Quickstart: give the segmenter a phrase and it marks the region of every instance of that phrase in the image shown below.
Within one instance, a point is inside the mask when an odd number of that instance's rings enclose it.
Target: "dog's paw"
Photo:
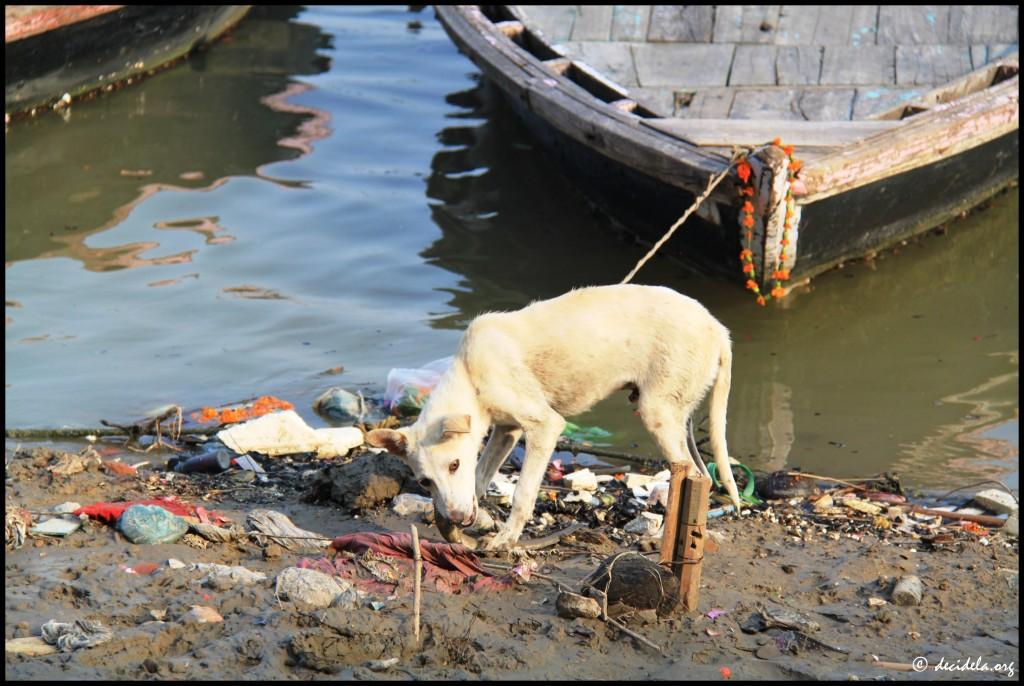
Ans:
[[[484,537],[479,540],[478,550],[491,551],[510,549],[516,542],[518,537],[513,537],[511,531],[502,526],[499,530]]]

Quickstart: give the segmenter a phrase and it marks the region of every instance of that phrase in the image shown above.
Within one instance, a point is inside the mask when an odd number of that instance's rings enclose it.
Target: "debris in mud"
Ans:
[[[573,593],[563,591],[558,596],[556,602],[556,608],[559,616],[565,618],[596,618],[600,616],[601,612],[601,606],[596,600]]]
[[[902,578],[895,586],[892,593],[892,599],[894,604],[904,606],[915,606],[920,604],[923,596],[923,585],[920,578],[916,576],[911,575]]]
[[[320,534],[302,529],[293,524],[287,516],[277,511],[262,509],[252,510],[247,516],[246,523],[250,530],[250,535],[258,542],[265,545],[271,542],[291,551],[297,552],[304,551],[314,551],[328,547],[330,539]],[[254,531],[263,535],[253,535]]]
[[[113,637],[112,631],[102,623],[96,620],[78,619],[70,623],[65,623],[51,620],[43,624],[41,628],[42,639],[49,644],[56,645],[62,652],[70,652],[79,648],[87,648],[110,641]]]
[[[409,493],[401,493],[392,500],[392,510],[397,514],[401,516],[417,515],[427,515],[433,513],[434,507],[432,498]]]
[[[352,512],[368,509],[387,503],[403,491],[422,493],[422,489],[417,485],[410,468],[399,459],[387,453],[365,452],[346,463],[330,465],[318,473],[306,498],[313,503],[329,500]]]
[[[239,403],[218,408],[204,407],[190,415],[193,420],[201,424],[215,422],[219,426],[243,422],[260,417],[278,410],[294,410],[294,404],[279,399],[272,396],[264,395],[251,402]]]
[[[58,459],[56,463],[49,466],[48,469],[53,475],[63,477],[68,477],[88,470],[97,468],[102,464],[102,460],[97,452],[91,448],[86,448],[79,453],[63,453]]]
[[[186,624],[195,624],[218,623],[225,621],[223,618],[214,608],[207,606],[193,605],[187,613],[183,616],[181,621]]]
[[[149,505],[132,505],[125,510],[118,520],[118,528],[131,542],[139,544],[150,544],[171,543],[177,540],[187,533],[189,526],[184,519],[171,513],[162,507]]]
[[[387,375],[384,399],[385,405],[392,414],[404,417],[417,416],[424,406],[429,395],[451,363],[454,357],[450,356],[432,362],[419,369],[401,368],[391,369]]]
[[[373,400],[365,398],[361,392],[355,393],[340,387],[330,387],[314,400],[312,408],[319,416],[336,425],[372,425],[386,419],[386,410]]]
[[[353,587],[349,582],[332,575],[308,568],[294,567],[289,567],[278,574],[276,582],[276,594],[280,597],[291,601],[303,607],[317,609],[327,608],[333,604],[338,597],[344,594]]]
[[[27,536],[27,528],[32,524],[32,516],[26,509],[8,504],[5,507],[5,549],[9,548],[14,549],[22,547]]]
[[[334,558],[302,559],[298,566],[338,576],[365,591],[390,594],[412,592],[414,576],[414,560],[411,535],[407,533],[376,534],[365,532],[336,537],[330,544],[329,550],[336,554]],[[497,577],[482,566],[478,558],[464,546],[420,540],[424,582],[427,588],[444,593],[455,593],[465,590],[492,592],[508,589],[529,573],[514,569],[502,577]]]
[[[363,433],[359,428],[351,427],[312,429],[291,409],[257,418],[221,431],[217,434],[217,438],[236,453],[243,454],[251,451],[273,456],[313,452],[319,457],[327,459],[346,455],[351,449],[363,444]]]
[[[679,582],[668,569],[637,553],[626,552],[617,554],[605,559],[590,577],[584,581],[584,592],[591,596],[596,592],[606,595],[609,616],[615,616],[635,610],[655,609],[659,615],[667,615],[677,606]]]

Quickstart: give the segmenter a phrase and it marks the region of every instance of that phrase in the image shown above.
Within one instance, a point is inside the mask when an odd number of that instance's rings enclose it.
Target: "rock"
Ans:
[[[345,464],[334,464],[320,471],[315,478],[306,499],[315,502],[331,500],[350,512],[373,508],[390,501],[402,492],[421,492],[410,468],[398,458],[386,453],[365,453]]]
[[[588,467],[565,475],[563,478],[565,483],[574,490],[581,490],[592,491],[596,490],[598,485],[596,476]]]
[[[588,618],[596,618],[600,616],[601,612],[601,606],[595,599],[568,592],[561,592],[558,596],[556,602],[556,608],[557,612],[560,617],[572,619],[581,617]]]
[[[896,585],[892,593],[892,600],[896,605],[907,606],[915,606],[920,604],[923,593],[923,585],[920,579],[916,576],[905,576]]]
[[[1001,530],[1008,536],[1019,537],[1019,513],[1015,510],[1008,518]]]
[[[224,621],[222,616],[213,608],[207,606],[193,605],[189,611],[182,617],[182,622],[187,623],[218,623]]]
[[[283,570],[277,577],[276,588],[277,595],[298,604],[302,604],[316,609],[327,608],[333,603],[338,595],[345,592],[351,588],[351,584],[337,577],[327,575],[315,570],[294,567]]]
[[[191,660],[186,657],[181,657],[177,658],[172,658],[167,661],[167,666],[171,672],[179,674],[187,672],[191,664]]]
[[[1002,490],[996,489],[987,489],[976,493],[973,499],[975,503],[988,510],[997,514],[1009,514],[1017,510],[1019,506],[1017,502],[1012,495]]]
[[[869,607],[878,607],[886,605],[888,603],[884,599],[876,597],[870,597],[867,602]]]
[[[55,514],[70,514],[82,507],[79,503],[69,501],[53,507],[51,511]]]
[[[767,627],[779,627],[787,629],[793,629],[809,633],[820,630],[820,624],[806,614],[784,607],[766,606],[761,610]]]
[[[5,654],[9,655],[14,654],[26,655],[32,657],[53,654],[59,652],[58,648],[45,642],[41,637],[35,636],[17,638],[5,641]]]

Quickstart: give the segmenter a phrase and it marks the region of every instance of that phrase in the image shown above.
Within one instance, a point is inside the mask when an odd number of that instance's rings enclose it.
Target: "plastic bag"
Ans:
[[[140,544],[151,544],[172,543],[188,532],[188,523],[182,518],[173,514],[160,506],[142,505],[133,505],[125,510],[118,521],[118,525],[123,534],[133,543]]]
[[[395,368],[388,373],[386,385],[385,400],[389,413],[399,416],[415,416],[419,414],[431,392],[443,374],[451,364],[453,355],[432,362],[419,369]]]

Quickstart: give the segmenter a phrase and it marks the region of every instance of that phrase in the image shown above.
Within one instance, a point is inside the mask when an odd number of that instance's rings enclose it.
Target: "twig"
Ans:
[[[414,635],[418,644],[420,640],[420,622],[421,600],[421,579],[422,563],[418,532],[417,527],[412,523],[411,528],[414,560],[415,564],[414,591]]]
[[[664,655],[662,649],[657,645],[638,633],[627,628],[616,620],[604,615],[601,619],[624,633],[636,639],[655,650],[660,654]]]
[[[857,485],[844,480],[822,476],[800,471],[785,472],[784,476],[799,477],[806,477],[810,479],[836,483],[861,491],[870,491],[866,487]],[[872,481],[877,479],[865,478],[863,479],[856,479],[860,481]]]

